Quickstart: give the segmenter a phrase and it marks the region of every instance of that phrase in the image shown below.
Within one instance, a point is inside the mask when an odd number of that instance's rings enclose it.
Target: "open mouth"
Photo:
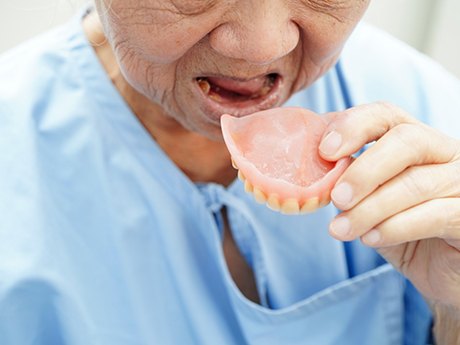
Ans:
[[[260,102],[269,96],[279,82],[280,76],[276,73],[273,73],[247,80],[242,80],[225,77],[200,77],[196,78],[197,83],[204,95],[208,97],[215,102],[225,106],[239,105],[244,106],[245,103],[249,103]]]

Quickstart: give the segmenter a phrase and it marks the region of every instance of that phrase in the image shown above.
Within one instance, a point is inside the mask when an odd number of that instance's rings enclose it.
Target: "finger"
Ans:
[[[392,246],[403,243],[431,238],[439,238],[451,241],[460,240],[460,198],[446,198],[431,200],[396,215],[386,220],[360,238],[364,244],[374,247],[381,247]]]
[[[371,194],[350,210],[342,213],[334,220],[330,223],[330,231],[331,235],[340,240],[352,240],[364,234],[385,220],[397,214],[429,200],[438,198],[455,197],[460,196],[460,165],[457,161],[452,163],[422,166],[415,166],[410,168],[381,186]]]
[[[381,102],[354,107],[341,112],[326,114],[325,117],[329,124],[324,133],[319,149],[321,156],[327,160],[335,161],[341,158],[352,154],[356,152],[366,144],[378,139],[392,128],[400,124],[407,123],[416,123],[418,122],[401,109],[390,104],[382,102]]]
[[[452,161],[460,150],[460,145],[454,140],[431,128],[419,123],[398,125],[388,132],[379,140],[360,156],[353,163],[341,176],[331,194],[332,199],[337,207],[343,210],[349,210],[378,187],[410,167],[415,165],[443,163]]]

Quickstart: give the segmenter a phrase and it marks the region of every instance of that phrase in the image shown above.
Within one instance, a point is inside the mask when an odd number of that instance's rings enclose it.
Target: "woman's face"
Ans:
[[[186,128],[213,139],[221,138],[219,121],[222,114],[227,113],[236,116],[242,116],[261,110],[281,105],[295,92],[310,85],[335,63],[345,41],[367,7],[369,0],[96,0],[96,5],[104,27],[104,31],[112,46],[124,77],[135,89],[160,106],[164,114],[174,119]]]

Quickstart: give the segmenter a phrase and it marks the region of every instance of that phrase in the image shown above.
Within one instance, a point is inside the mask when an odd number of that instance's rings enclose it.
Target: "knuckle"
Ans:
[[[389,102],[380,100],[381,101],[377,101],[375,104],[383,110],[394,113],[395,112],[400,112],[401,110],[400,108]]]
[[[431,191],[433,191],[432,179],[426,178],[417,167],[412,167],[407,169],[403,176],[401,180],[402,185],[408,194],[414,198],[418,200],[423,200],[429,195]]]
[[[413,124],[407,123],[401,123],[394,127],[392,131],[394,135],[395,135],[408,146],[413,146],[413,140],[419,138],[420,138],[421,132],[422,132],[421,128]]]
[[[390,118],[392,118],[393,125],[397,125],[399,123],[412,123],[416,122],[414,118],[408,113],[400,107],[386,101],[378,101],[376,103],[380,110],[385,113],[390,114]]]
[[[373,184],[372,172],[375,170],[375,166],[371,165],[369,160],[365,159],[358,159],[353,162],[347,170],[342,176],[342,180],[346,181],[353,186],[354,191],[357,196],[361,196],[364,194],[366,194]]]
[[[391,132],[392,139],[399,143],[400,149],[405,151],[415,158],[415,162],[418,162],[422,157],[423,153],[425,153],[427,149],[427,140],[425,140],[426,136],[422,128],[416,125],[408,123],[403,123],[394,127]]]
[[[330,132],[333,131],[337,131],[341,132],[343,131],[343,127],[347,125],[349,119],[353,117],[353,113],[350,108],[341,112],[328,113],[324,118],[326,120],[327,126],[326,130],[324,132],[325,134]]]

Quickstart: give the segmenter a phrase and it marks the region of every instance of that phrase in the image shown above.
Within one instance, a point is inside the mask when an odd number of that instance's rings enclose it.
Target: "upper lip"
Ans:
[[[206,78],[210,77],[215,78],[220,78],[229,79],[241,82],[249,81],[258,78],[267,76],[273,74],[280,75],[280,73],[276,71],[268,71],[270,72],[261,73],[257,75],[254,75],[250,77],[247,76],[241,77],[233,75],[227,75],[215,73],[206,73],[198,76],[194,79]]]

